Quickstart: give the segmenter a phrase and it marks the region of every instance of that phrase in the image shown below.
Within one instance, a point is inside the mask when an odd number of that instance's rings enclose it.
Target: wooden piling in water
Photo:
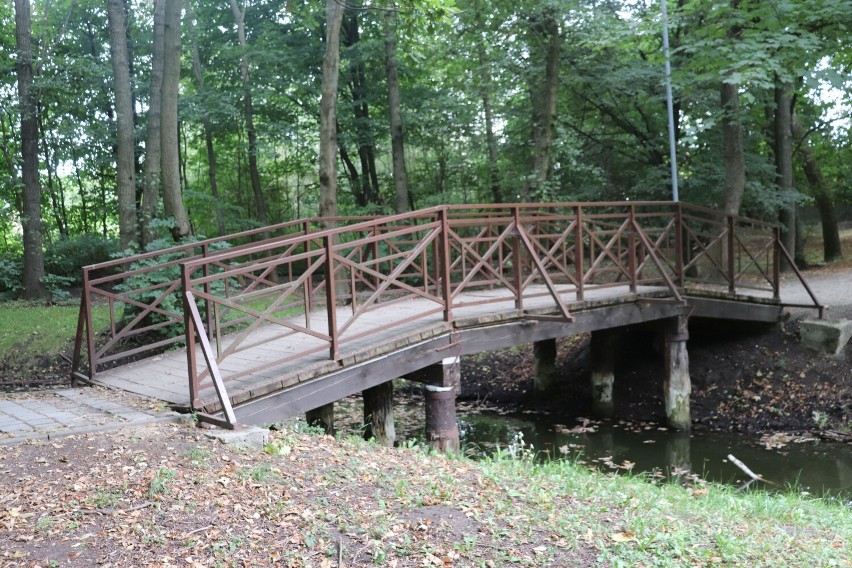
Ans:
[[[443,359],[441,363],[424,368],[420,376],[424,383],[425,413],[425,433],[427,441],[430,447],[437,450],[450,453],[459,451],[460,445],[456,413],[455,400],[459,391],[460,379],[460,357],[452,357]]]
[[[679,430],[689,430],[691,426],[690,407],[691,381],[689,373],[689,361],[687,349],[688,331],[688,320],[686,316],[678,316],[670,321],[666,329],[665,342],[665,371],[664,392],[666,413],[669,426]]]
[[[332,402],[311,410],[306,413],[306,421],[310,426],[314,426],[323,429],[326,434],[333,435],[334,433],[334,403]]]
[[[617,345],[617,334],[611,330],[592,331],[590,345],[592,401],[593,413],[600,418],[609,418],[613,416],[614,408],[613,388],[614,382],[614,367]]]
[[[392,381],[388,381],[374,387],[366,389],[362,392],[363,401],[364,437],[368,440],[373,438],[381,445],[388,447],[393,447],[395,440],[395,431],[393,407],[393,394],[394,390]]]
[[[557,344],[555,339],[545,339],[533,343],[533,362],[534,392],[536,396],[541,396],[545,395],[551,391],[556,381]]]

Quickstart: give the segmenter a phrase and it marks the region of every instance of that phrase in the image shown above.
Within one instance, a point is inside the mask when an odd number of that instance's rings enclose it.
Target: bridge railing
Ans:
[[[447,206],[361,222],[348,226],[279,240],[244,249],[226,251],[183,263],[182,279],[188,308],[192,304],[212,306],[212,320],[197,338],[202,342],[205,365],[196,360],[196,332],[205,323],[191,319],[191,309],[185,310],[192,405],[200,405],[202,392],[218,380],[232,381],[271,374],[296,359],[328,353],[326,359],[341,361],[341,349],[383,332],[424,320],[452,322],[456,311],[475,305],[511,301],[519,316],[524,314],[524,301],[549,295],[560,319],[572,320],[565,298],[569,294],[581,301],[589,290],[621,285],[635,293],[640,286],[662,286],[676,300],[682,300],[671,260],[675,236],[672,208],[658,203],[607,203],[603,204],[527,204],[484,206]],[[257,351],[283,338],[299,336],[299,350],[263,356],[261,363],[251,364]],[[370,319],[373,312],[392,303],[399,303],[399,310],[382,310],[380,319]],[[467,292],[490,289],[490,293],[470,296]],[[423,299],[413,310],[406,300]],[[204,346],[203,335],[212,339]]]
[[[337,219],[340,226],[319,231],[311,220],[301,220],[222,239],[197,243],[86,268],[74,370],[78,373],[85,330],[91,377],[101,364],[186,341],[192,405],[199,406],[204,391],[217,383],[270,375],[296,358],[341,361],[342,349],[364,344],[379,332],[429,321],[448,327],[459,310],[486,303],[511,302],[519,317],[554,317],[571,321],[570,302],[584,300],[594,290],[618,286],[634,293],[650,286],[667,292],[673,301],[682,301],[684,292],[761,295],[779,301],[779,261],[785,254],[774,225],[685,204],[658,202],[613,202],[443,206],[390,217]],[[111,326],[96,349],[90,309],[98,300],[109,305]],[[298,338],[297,349],[256,358],[255,354],[289,335]],[[524,306],[537,297],[550,297],[555,315],[529,315]],[[126,286],[134,278],[143,282],[156,272],[169,274],[154,285]],[[117,270],[127,266],[130,271],[93,277],[96,270]],[[393,303],[400,308],[376,315],[377,309]],[[223,241],[232,246],[215,252],[214,247]],[[197,361],[197,342],[206,361]],[[171,330],[169,336],[156,336],[160,330]],[[425,300],[412,309],[411,299]]]
[[[349,223],[364,219],[364,217],[343,217],[335,219],[302,219],[214,238],[192,242],[83,267],[81,298],[72,364],[72,377],[85,380],[92,378],[107,365],[146,355],[183,342],[183,334],[177,332],[184,324],[183,302],[181,293],[180,264],[189,260],[205,258],[222,249],[237,250],[279,240],[293,234],[311,232],[327,221]],[[93,310],[106,310],[107,327],[101,329],[95,328]]]

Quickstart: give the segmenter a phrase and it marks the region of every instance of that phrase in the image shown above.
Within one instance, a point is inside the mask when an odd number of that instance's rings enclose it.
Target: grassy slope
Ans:
[[[274,432],[266,451],[235,450],[206,439],[190,426],[163,426],[0,448],[0,466],[11,473],[0,478],[0,491],[14,508],[0,507],[0,550],[31,563],[60,559],[64,565],[87,566],[106,559],[118,565],[267,565],[275,561],[288,566],[709,566],[852,566],[852,512],[842,506],[791,495],[742,494],[719,486],[657,486],[640,479],[606,476],[566,462],[536,465],[526,456],[479,462],[433,455],[417,449],[382,449],[356,439],[341,440],[286,430]]]
[[[17,380],[30,382],[34,377],[28,376],[34,369],[38,372],[50,371],[51,361],[58,359],[58,354],[67,352],[75,336],[79,309],[78,305],[45,305],[20,302],[0,303],[0,375],[0,380],[7,381]],[[108,326],[108,308],[104,306],[93,309],[93,318],[96,330]]]

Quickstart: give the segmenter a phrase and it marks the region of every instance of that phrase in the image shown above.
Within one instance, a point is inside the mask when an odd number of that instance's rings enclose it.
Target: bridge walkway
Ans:
[[[684,204],[648,202],[446,206],[390,217],[298,221],[85,268],[73,377],[163,400],[223,426],[277,421],[465,354],[654,321],[668,325],[668,338],[684,347],[689,316],[772,322],[781,315],[780,264],[788,256],[773,225]],[[94,312],[108,308],[109,329],[96,329]],[[807,306],[823,310],[799,273],[795,273],[814,301]]]

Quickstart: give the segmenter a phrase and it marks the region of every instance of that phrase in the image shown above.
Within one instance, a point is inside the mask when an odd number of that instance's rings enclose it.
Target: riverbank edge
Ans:
[[[289,429],[271,432],[265,451],[231,448],[210,440],[191,425],[158,424],[145,427],[0,448],[0,495],[0,540],[7,565],[33,565],[55,559],[76,567],[107,559],[119,566],[124,558],[141,566],[169,559],[192,564],[280,561],[293,566],[432,565],[459,566],[646,565],[851,566],[852,511],[841,504],[795,494],[738,493],[732,488],[702,483],[688,487],[653,483],[640,477],[605,475],[567,461],[536,463],[531,452],[504,453],[483,461],[433,454],[415,445],[390,450],[353,437],[340,439]]]

